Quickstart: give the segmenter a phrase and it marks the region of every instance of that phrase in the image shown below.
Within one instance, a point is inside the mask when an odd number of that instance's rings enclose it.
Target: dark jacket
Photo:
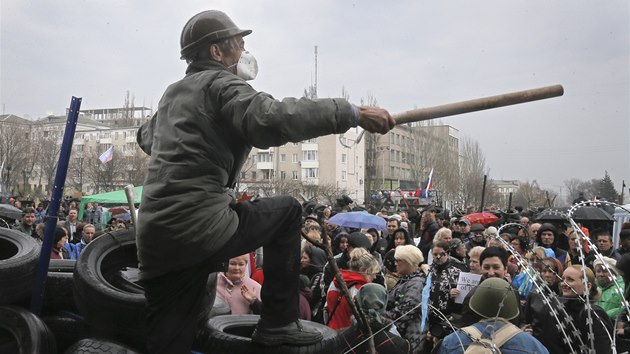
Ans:
[[[416,352],[420,348],[423,337],[421,330],[421,318],[422,314],[420,305],[422,301],[422,290],[426,281],[424,274],[420,272],[402,276],[396,286],[390,292],[388,298],[388,303],[386,309],[385,317],[391,320],[397,320],[396,325],[401,337],[409,341],[411,348],[411,352]]]
[[[148,171],[144,186],[138,220],[137,236],[138,254],[142,278],[146,279],[195,265],[206,259],[222,247],[236,231],[239,221],[236,213],[230,206],[234,198],[224,190],[227,186],[232,188],[252,147],[263,148],[282,145],[288,142],[297,142],[328,134],[343,133],[356,124],[352,106],[344,99],[286,99],[279,101],[265,93],[256,91],[246,82],[226,69],[222,64],[210,61],[190,63],[184,78],[168,87],[159,103],[157,113],[138,130],[137,140],[143,151],[150,155]]]
[[[425,228],[421,230],[420,238],[419,242],[417,246],[420,248],[423,253],[425,259],[428,259],[428,253],[430,250],[435,235],[440,228],[439,224],[436,222],[431,222],[425,226]]]
[[[557,326],[557,321],[553,316],[550,310],[550,306],[543,303],[543,297],[538,292],[532,292],[528,301],[525,307],[525,322],[532,325],[532,335],[540,341],[548,349],[551,354],[559,354],[570,353],[570,349],[568,345],[563,342],[564,336]],[[600,354],[611,353],[611,343],[605,331],[612,333],[612,324],[605,311],[599,307],[593,304],[592,307],[593,332],[595,337],[595,353]],[[587,323],[588,312],[587,314],[584,304],[577,299],[569,299],[566,298],[559,300],[564,303],[567,314],[573,318],[569,321],[574,324],[586,346],[590,347],[588,336],[589,331]],[[579,346],[579,340],[572,335],[572,330],[561,311],[557,311],[558,318],[565,323],[565,331],[569,336],[572,345],[576,352],[581,352]],[[557,309],[557,304],[553,304],[552,307]]]

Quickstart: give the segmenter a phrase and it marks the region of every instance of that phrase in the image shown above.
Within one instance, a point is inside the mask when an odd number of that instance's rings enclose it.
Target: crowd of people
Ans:
[[[618,248],[613,247],[612,236],[607,229],[589,230],[581,226],[579,232],[591,237],[596,248],[584,243],[580,253],[577,232],[563,222],[539,224],[523,217],[519,226],[499,234],[496,227],[472,223],[466,218],[443,219],[439,210],[428,208],[411,221],[407,210],[391,214],[383,210],[377,214],[387,221],[387,230],[346,228],[328,223],[331,209],[304,217],[301,264],[300,318],[319,322],[339,331],[350,349],[366,336],[345,295],[322,246],[327,238],[337,266],[351,298],[357,298],[362,304],[361,289],[369,283],[382,288],[385,295],[382,306],[367,310],[370,326],[376,323],[375,332],[384,333],[386,337],[373,337],[382,347],[376,352],[443,353],[462,352],[467,345],[483,343],[467,331],[475,326],[481,334],[491,339],[505,325],[505,340],[498,344],[508,354],[512,348],[529,348],[531,352],[580,353],[585,348],[595,347],[595,353],[610,353],[615,335],[618,349],[629,339],[625,305],[626,275],[630,276],[630,224],[623,225]],[[235,281],[218,283],[217,295],[233,303],[237,297],[242,304],[232,307],[232,314],[255,313],[261,304],[256,288],[247,282],[262,284],[264,268],[262,251],[231,259],[225,277],[229,277],[232,262],[240,259],[247,270],[238,281],[241,291],[228,291]],[[476,274],[478,279],[466,294],[462,292],[460,275]],[[488,293],[501,292],[502,301],[491,304]],[[502,279],[509,291],[503,289],[503,283],[488,282],[488,290],[481,286],[489,279]],[[510,310],[509,315],[499,316],[503,308]]]
[[[103,208],[96,203],[87,204],[82,221],[78,219],[79,212],[77,203],[73,201],[68,202],[64,201],[60,206],[54,233],[50,259],[69,259],[76,260],[84,247],[94,239],[107,232],[120,230],[128,228],[128,222],[119,218],[110,218],[103,227],[101,221],[103,217]],[[40,244],[44,241],[47,211],[43,203],[37,203],[36,207],[23,207],[18,199],[9,203],[22,211],[21,219],[13,221],[9,219],[5,220],[11,228],[29,236],[30,236]]]

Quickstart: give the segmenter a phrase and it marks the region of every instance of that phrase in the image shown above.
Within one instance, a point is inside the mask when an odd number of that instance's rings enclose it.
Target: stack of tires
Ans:
[[[76,262],[71,260],[51,260],[45,289],[42,318],[37,316],[27,310],[36,275],[40,246],[29,236],[7,229],[0,229],[0,353],[143,353],[147,334],[145,320],[146,302],[142,286],[138,284],[138,264],[136,243],[134,230],[124,230],[101,235],[84,248]],[[319,329],[324,335],[324,341],[310,346],[287,346],[268,348],[254,345],[250,338],[258,319],[256,315],[225,315],[211,318],[197,336],[195,344],[195,351],[213,353],[335,353],[339,347],[339,339],[335,331],[314,322],[303,321],[303,325]],[[214,288],[217,282],[209,281],[208,286]]]
[[[89,337],[97,335],[91,328],[77,305],[81,301],[75,301],[76,284],[74,272],[76,268],[76,262],[72,260],[50,260],[43,299],[42,316],[37,316],[29,311],[31,296],[35,282],[40,253],[40,245],[31,237],[10,229],[0,228],[0,353],[40,353],[45,354],[68,353],[134,353],[138,352],[129,347],[112,341],[101,335],[99,339]],[[82,284],[92,279],[83,278]],[[132,242],[135,250],[135,238]],[[87,246],[83,252],[91,248]],[[137,268],[137,259],[134,264]]]

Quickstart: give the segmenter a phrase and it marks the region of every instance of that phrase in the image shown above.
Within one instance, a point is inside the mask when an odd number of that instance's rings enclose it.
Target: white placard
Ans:
[[[455,299],[455,303],[462,304],[466,296],[470,291],[472,289],[478,285],[480,281],[481,275],[477,274],[464,272],[460,272],[459,277],[457,283],[457,288],[459,291],[459,295]]]

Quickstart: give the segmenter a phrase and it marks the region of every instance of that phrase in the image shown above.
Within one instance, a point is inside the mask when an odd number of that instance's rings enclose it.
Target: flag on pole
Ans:
[[[426,187],[422,190],[422,194],[421,197],[423,198],[427,198],[428,196],[428,192],[432,187],[432,180],[433,168],[432,168],[429,175],[426,185]]]
[[[110,148],[106,150],[103,154],[100,155],[99,160],[103,163],[101,164],[105,164],[113,159],[113,146],[110,147]]]

